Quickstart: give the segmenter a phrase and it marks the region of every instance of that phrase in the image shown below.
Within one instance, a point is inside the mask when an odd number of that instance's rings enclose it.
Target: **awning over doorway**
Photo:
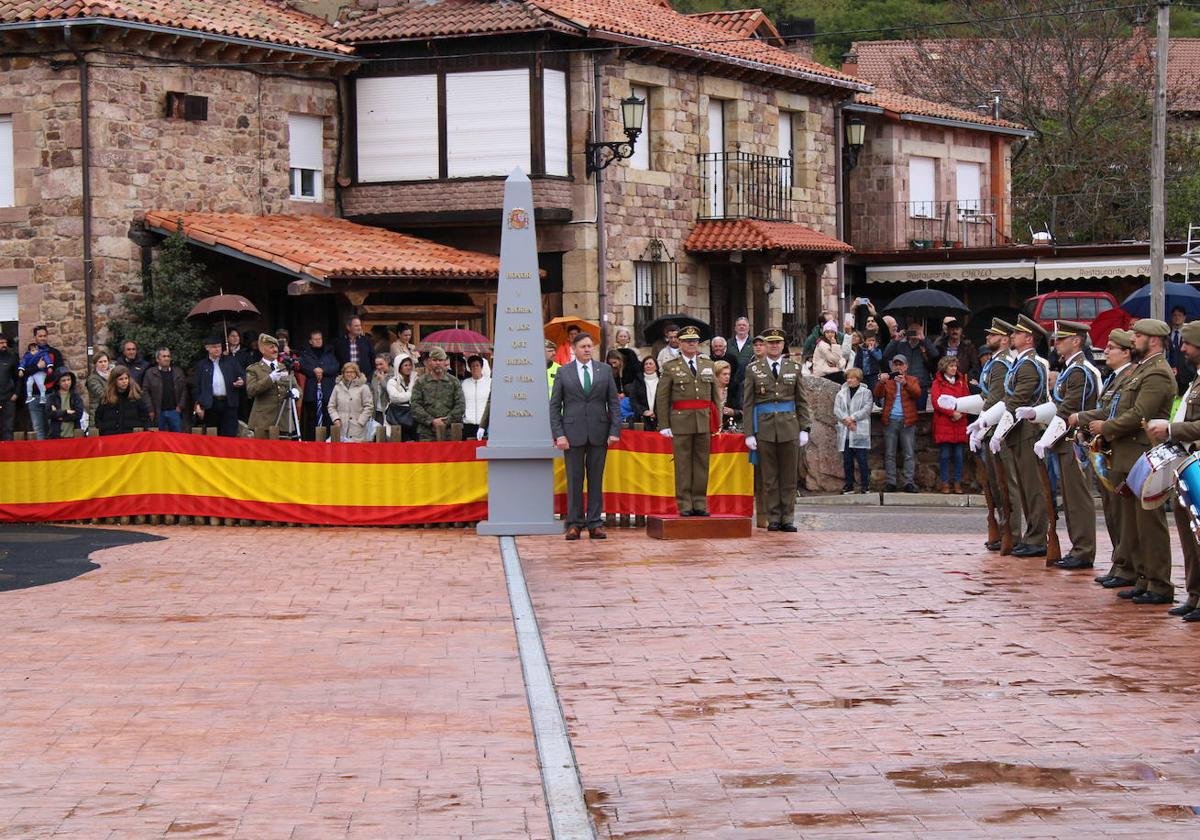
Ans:
[[[795,223],[741,219],[705,221],[698,222],[692,229],[684,245],[685,250],[692,253],[752,252],[781,251],[830,255],[828,261],[839,253],[850,253],[854,249],[846,243]]]
[[[1080,279],[1103,279],[1127,277],[1151,277],[1149,257],[1130,256],[1101,259],[1037,259],[1036,264],[1036,279],[1040,281]],[[1179,257],[1166,259],[1164,263],[1165,273],[1170,276],[1181,276],[1186,272],[1188,259]],[[1200,274],[1200,265],[1192,265],[1192,271]]]
[[[498,256],[462,250],[398,232],[358,224],[339,218],[308,215],[258,215],[227,213],[183,213],[168,211],[150,211],[144,216],[147,227],[161,234],[172,234],[180,227],[190,243],[328,287],[336,280],[410,278],[497,281],[499,269]]]
[[[989,262],[875,265],[866,267],[866,282],[871,283],[895,282],[906,283],[1022,280],[1035,280],[1035,262],[1031,260]]]

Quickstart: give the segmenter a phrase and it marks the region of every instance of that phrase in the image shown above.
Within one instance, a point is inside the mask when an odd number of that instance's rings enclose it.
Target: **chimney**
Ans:
[[[858,76],[858,58],[857,53],[852,50],[843,54],[842,59],[842,71],[849,75]]]
[[[776,27],[784,41],[783,48],[789,52],[811,60],[813,55],[813,38],[816,33],[816,23],[814,18],[801,18],[784,15],[776,19]]]

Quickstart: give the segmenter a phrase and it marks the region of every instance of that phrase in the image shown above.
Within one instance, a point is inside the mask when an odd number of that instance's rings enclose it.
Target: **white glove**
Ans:
[[[982,440],[981,436],[977,436],[976,434],[972,433],[969,437],[968,445],[971,452],[978,452],[980,444]]]
[[[1023,406],[1016,409],[1014,413],[1015,419],[1018,420],[1027,421],[1035,419],[1036,412],[1033,406]]]
[[[939,407],[945,410],[952,411],[957,409],[957,398],[948,394],[944,394],[938,397],[937,404]]]
[[[479,428],[476,433],[476,441],[483,441],[487,430],[483,428]]]
[[[298,388],[293,387],[289,391],[290,396],[294,399],[300,399],[301,394]]]
[[[273,382],[277,382],[287,377],[287,372],[284,370],[275,370],[270,373],[269,377]]]
[[[1045,446],[1040,440],[1033,444],[1033,450],[1037,458],[1041,460],[1045,460]]]
[[[1148,429],[1159,429],[1169,427],[1171,421],[1164,419],[1152,419],[1146,422]]]
[[[800,431],[798,441],[800,447],[806,446],[809,441],[809,433],[806,431]]]
[[[745,443],[748,449],[752,451],[757,451],[757,441],[755,435],[750,435],[745,437]]]
[[[998,454],[1003,444],[1003,437],[994,434],[989,444],[990,451],[994,454]]]
[[[665,428],[660,430],[660,435],[667,438],[673,438],[673,431],[669,428]]]

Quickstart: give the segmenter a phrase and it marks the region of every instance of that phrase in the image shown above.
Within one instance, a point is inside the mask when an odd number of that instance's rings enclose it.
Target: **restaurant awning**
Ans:
[[[1028,280],[1035,280],[1033,260],[997,261],[992,262],[874,265],[866,267],[866,282],[871,283],[905,283]]]
[[[1128,277],[1151,277],[1149,257],[1128,256],[1103,259],[1036,259],[1036,280],[1041,281],[1083,279],[1102,279]],[[1188,259],[1177,257],[1164,260],[1165,273],[1170,276],[1183,276],[1187,268]],[[1193,272],[1200,271],[1200,266],[1192,265]]]

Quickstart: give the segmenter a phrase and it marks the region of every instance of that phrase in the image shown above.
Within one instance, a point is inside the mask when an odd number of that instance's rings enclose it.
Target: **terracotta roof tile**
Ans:
[[[1200,38],[1173,38],[1169,40],[1168,61],[1168,89],[1170,97],[1169,107],[1175,111],[1200,112]]]
[[[854,249],[846,243],[795,223],[748,220],[699,221],[692,229],[685,243],[685,250],[693,253],[710,252],[784,250],[803,252],[834,253],[849,253]]]
[[[382,42],[412,38],[444,37],[458,35],[493,34],[551,29],[578,32],[577,28],[520,0],[440,0],[440,2],[413,6],[401,5],[362,17],[337,27],[332,36],[345,43],[361,43]]]
[[[876,88],[872,94],[856,94],[855,101],[863,104],[882,108],[889,112],[947,119],[977,124],[983,127],[1000,127],[1018,129],[1025,128],[1021,124],[1006,120],[998,120],[980,113],[911,96],[880,88]]]
[[[0,0],[0,23],[10,23],[95,17],[129,21],[242,38],[270,43],[332,52],[349,53],[350,49],[324,36],[328,26],[325,20],[298,10],[279,0]]]
[[[281,268],[322,280],[344,279],[357,276],[468,279],[494,279],[498,277],[499,257],[462,250],[405,234],[358,224],[340,218],[284,215],[261,216],[227,213],[181,213],[169,211],[150,211],[145,214],[146,225],[162,231],[175,231],[181,221],[186,238],[205,244],[222,244],[241,253],[276,265]]]
[[[699,19],[730,32],[749,38],[759,34],[759,29],[765,27],[768,35],[782,41],[782,37],[773,23],[762,9],[756,8],[719,11],[701,12],[688,15],[693,18]]]

